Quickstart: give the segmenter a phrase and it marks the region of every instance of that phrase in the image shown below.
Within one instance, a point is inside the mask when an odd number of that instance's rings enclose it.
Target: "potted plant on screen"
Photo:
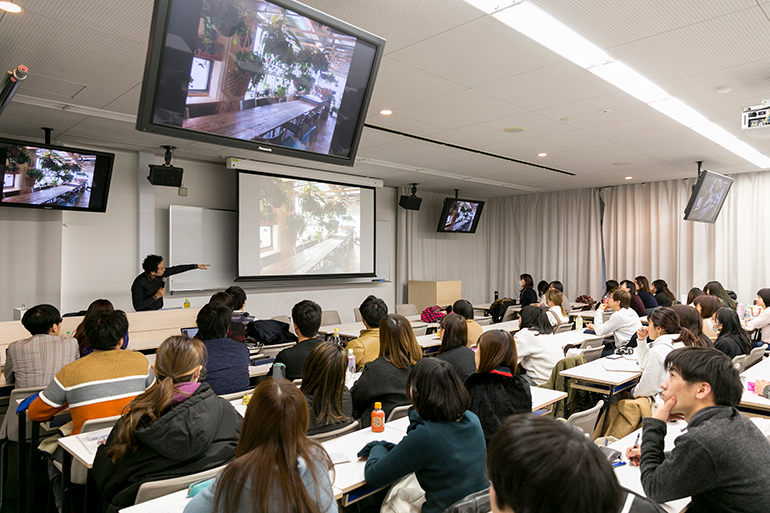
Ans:
[[[257,53],[243,50],[235,53],[235,68],[228,71],[227,84],[228,92],[234,97],[239,98],[243,97],[250,88],[257,85],[263,78],[265,70],[264,62],[261,56]]]

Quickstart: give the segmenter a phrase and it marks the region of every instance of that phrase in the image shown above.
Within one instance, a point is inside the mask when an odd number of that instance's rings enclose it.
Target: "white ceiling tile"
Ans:
[[[362,134],[361,141],[359,145],[359,152],[363,149],[376,147],[401,141],[403,136],[365,127]]]
[[[12,101],[0,116],[0,132],[43,139],[44,133],[41,127],[45,126],[53,128],[52,139],[58,138],[63,132],[85,120],[88,116],[67,112],[60,110],[34,106]]]
[[[453,152],[452,148],[441,145],[413,139],[401,136],[401,140],[393,143],[365,149],[359,151],[359,156],[393,162],[404,162],[415,158],[430,157],[446,153]]]
[[[683,133],[691,130],[686,127],[665,116],[654,114],[653,109],[649,107],[651,115],[647,117],[643,118],[621,121],[604,125],[587,128],[586,131],[593,134],[614,142],[622,143],[631,140],[637,140],[646,136],[672,135],[673,134]]]
[[[470,89],[467,89],[456,93],[436,98],[399,109],[399,115],[448,129],[453,129],[517,115],[526,111],[507,102],[477,92]]]
[[[751,105],[760,104],[762,99],[770,98],[770,59],[762,60],[678,79],[660,84],[667,92],[702,113],[701,107],[705,106],[732,102],[733,103],[744,104],[747,100]],[[717,92],[717,87],[726,86],[731,88],[730,92],[723,94]]]
[[[548,156],[570,162],[580,163],[583,164],[591,162],[596,162],[599,158],[606,162],[612,162],[620,160],[632,160],[643,155],[642,153],[619,144],[609,144],[608,145],[558,152],[554,152]]]
[[[535,111],[558,105],[562,105],[618,92],[618,89],[585,70],[570,62],[563,61],[558,63],[475,87],[474,89],[531,111]]]
[[[372,125],[387,128],[414,135],[423,136],[429,136],[444,131],[445,127],[415,119],[406,116],[402,114],[398,115],[384,116],[379,115],[367,117],[366,123]]]
[[[560,120],[564,118],[570,118],[565,123],[575,128],[582,129],[600,125],[650,116],[650,108],[642,102],[623,92],[616,92],[612,94],[605,95],[548,108],[537,110],[537,113],[555,120]],[[612,111],[606,114],[606,110]]]

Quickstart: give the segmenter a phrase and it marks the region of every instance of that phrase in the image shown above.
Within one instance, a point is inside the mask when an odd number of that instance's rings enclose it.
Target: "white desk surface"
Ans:
[[[335,329],[338,329],[340,336],[348,336],[353,335],[353,339],[359,336],[361,330],[365,329],[363,322],[356,322],[354,323],[349,323],[334,325],[321,326],[318,331],[318,335],[324,336],[325,335],[333,334]],[[428,324],[420,320],[418,315],[415,320],[410,319],[415,316],[407,316],[413,328],[420,328],[428,326]]]
[[[743,395],[739,406],[748,406],[754,408],[770,411],[770,399],[756,393],[748,390],[747,385],[749,381],[755,381],[758,379],[762,379],[766,381],[770,381],[770,358],[766,358],[745,371],[741,375],[744,388]]]
[[[476,310],[481,310],[481,311],[489,309],[491,307],[491,303],[488,303],[484,304],[476,304],[472,305],[473,309]]]
[[[69,436],[58,439],[59,445],[81,463],[89,469],[92,468],[95,455],[90,453],[81,440],[82,435],[92,435],[108,434],[112,429],[111,427],[87,433]]]
[[[515,331],[519,330],[519,320],[508,321],[494,324],[492,324],[482,326],[483,333],[492,330],[496,330]]]
[[[538,387],[531,387],[532,403],[532,408],[533,412],[551,405],[568,396],[567,393]]]
[[[601,358],[585,364],[561,371],[560,375],[570,378],[574,378],[593,383],[605,385],[617,386],[628,382],[641,376],[641,370],[637,371],[624,371],[606,370],[605,365],[609,368],[614,367],[618,368],[623,364],[619,363],[613,363],[622,361],[629,362],[635,360],[624,358],[617,360],[613,360],[606,358]]]
[[[121,509],[119,513],[181,513],[187,504],[191,499],[187,499],[187,489],[185,489],[163,496],[135,505]]]
[[[321,444],[334,461],[334,454],[344,455],[350,462],[336,464],[334,469],[335,473],[334,487],[344,494],[365,484],[364,469],[366,461],[358,458],[357,454],[369,441],[384,440],[397,445],[406,434],[398,429],[386,429],[380,433],[375,433],[369,428],[365,428]]]
[[[417,342],[420,347],[425,348],[436,347],[441,345],[441,341],[435,333],[434,334],[424,335],[416,337]]]
[[[641,477],[640,468],[627,464],[614,469],[619,482],[622,486],[631,490],[643,496],[645,495],[641,482]],[[671,451],[674,447],[674,440],[682,434],[682,429],[686,427],[687,423],[682,420],[667,423],[667,433],[665,439],[665,451]],[[637,436],[643,429],[639,429],[608,446],[621,452],[623,456],[623,461],[627,461],[625,458],[625,452],[627,448],[633,446]],[[679,513],[685,510],[691,501],[689,497],[668,502],[661,505],[668,513]]]

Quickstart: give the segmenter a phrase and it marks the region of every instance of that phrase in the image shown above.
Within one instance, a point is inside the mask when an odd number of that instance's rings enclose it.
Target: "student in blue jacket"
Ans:
[[[418,481],[426,494],[426,501],[422,507],[422,513],[440,513],[459,499],[487,488],[486,469],[486,449],[484,436],[478,417],[468,410],[469,396],[452,365],[436,358],[423,358],[414,367],[409,376],[406,386],[407,394],[412,404],[409,413],[410,425],[407,430],[407,434],[398,445],[383,441],[376,441],[368,444],[358,453],[359,457],[369,457],[365,467],[365,477],[367,484],[377,487],[384,487],[411,473],[415,473]]]

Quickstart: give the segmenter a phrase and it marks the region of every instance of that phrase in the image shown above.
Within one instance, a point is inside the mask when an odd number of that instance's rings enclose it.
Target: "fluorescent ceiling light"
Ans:
[[[525,0],[519,2],[502,0],[464,0],[468,3],[489,14],[533,40],[617,87],[681,124],[693,130],[742,158],[761,168],[770,168],[770,157],[761,153],[703,116],[622,62],[612,58],[603,50],[541,9]],[[504,7],[506,3],[512,5]]]
[[[2,10],[11,13],[19,13],[23,10],[21,7],[11,1],[0,1],[0,10]]]

